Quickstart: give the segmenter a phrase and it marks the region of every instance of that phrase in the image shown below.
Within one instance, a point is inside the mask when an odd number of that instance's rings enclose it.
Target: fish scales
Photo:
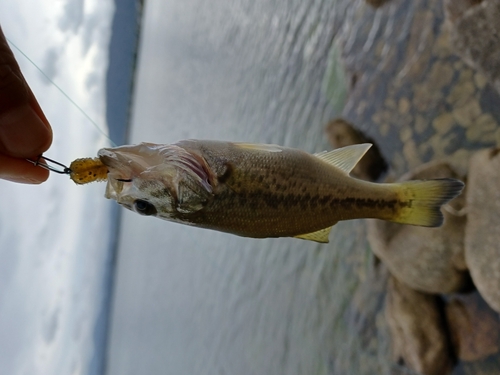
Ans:
[[[321,160],[300,150],[282,148],[280,152],[272,152],[243,148],[228,144],[216,145],[192,144],[186,142],[183,148],[204,156],[209,166],[224,176],[225,183],[219,184],[214,194],[221,198],[212,200],[203,211],[204,215],[196,219],[196,224],[212,228],[219,226],[227,227],[231,232],[254,237],[269,237],[278,232],[282,237],[312,232],[332,225],[340,220],[368,217],[393,217],[397,208],[397,194],[391,190],[381,188],[377,185],[363,182],[346,176]],[[387,207],[388,213],[381,213],[381,206]]]
[[[99,157],[109,170],[106,196],[116,200],[125,207],[139,213],[186,224],[255,238],[295,236],[320,242],[327,242],[330,227],[339,221],[361,218],[375,218],[416,225],[437,226],[443,221],[440,206],[460,193],[464,183],[451,179],[392,184],[377,184],[355,179],[348,174],[370,145],[358,145],[314,155],[299,150],[272,145],[187,140],[171,145],[142,144],[100,150]]]

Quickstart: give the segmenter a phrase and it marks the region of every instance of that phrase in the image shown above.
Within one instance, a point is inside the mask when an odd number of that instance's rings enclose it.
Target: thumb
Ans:
[[[13,157],[22,158],[37,156],[47,150],[52,140],[52,131],[32,92],[26,82],[0,28],[0,153]]]

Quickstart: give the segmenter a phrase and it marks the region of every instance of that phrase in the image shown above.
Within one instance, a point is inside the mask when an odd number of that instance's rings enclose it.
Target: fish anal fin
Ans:
[[[319,153],[313,155],[331,165],[343,171],[348,175],[372,145],[373,144],[367,143],[362,144],[357,144],[348,146],[330,151],[326,151]]]
[[[321,229],[321,230],[310,233],[294,236],[296,238],[313,241],[321,243],[328,243],[329,241],[329,235],[331,231],[332,227],[326,227],[328,228]]]

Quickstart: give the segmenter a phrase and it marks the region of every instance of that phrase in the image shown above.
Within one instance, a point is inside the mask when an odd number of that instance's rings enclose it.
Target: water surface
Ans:
[[[124,212],[119,250],[107,374],[231,374],[252,375],[307,374],[384,373],[388,372],[387,338],[379,313],[385,283],[373,283],[373,259],[365,240],[364,225],[356,221],[336,225],[327,246],[295,239],[248,239],[201,229],[192,228]],[[149,1],[146,5],[134,102],[130,143],[142,142],[170,143],[185,138],[214,139],[279,144],[316,152],[329,148],[323,133],[324,124],[340,113],[346,90],[343,73],[339,66],[334,36],[341,27],[347,4],[327,0],[293,1],[250,0],[226,1],[179,0],[175,1]]]

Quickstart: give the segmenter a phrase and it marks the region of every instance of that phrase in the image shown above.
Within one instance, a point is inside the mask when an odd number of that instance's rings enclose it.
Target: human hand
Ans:
[[[0,26],[0,178],[20,183],[37,184],[43,182],[48,178],[49,172],[42,168],[36,168],[24,159],[28,158],[34,160],[49,148],[52,141],[52,130],[35,97],[24,78]]]

